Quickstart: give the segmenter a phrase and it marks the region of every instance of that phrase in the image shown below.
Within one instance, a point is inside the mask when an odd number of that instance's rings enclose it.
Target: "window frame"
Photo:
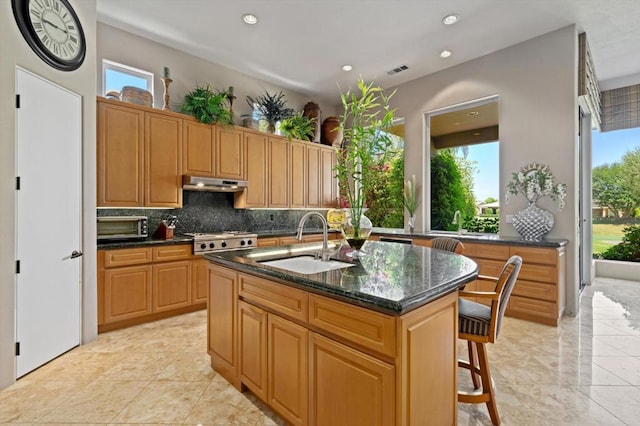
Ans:
[[[153,94],[154,94],[154,74],[151,72],[106,59],[102,59],[102,95],[106,95],[106,74],[107,70],[111,70],[143,79],[147,81],[147,86],[146,90]]]
[[[431,160],[431,117],[440,115],[456,111],[475,107],[487,104],[493,102],[497,102],[500,108],[500,94],[496,94],[467,101],[423,112],[424,137],[423,150],[425,157],[423,182],[428,182],[428,184],[423,186],[421,195],[424,202],[424,208],[420,212],[421,220],[424,225],[424,232],[430,232],[450,233],[454,235],[458,234],[453,231],[432,230],[431,225]],[[499,193],[498,199],[503,200]]]

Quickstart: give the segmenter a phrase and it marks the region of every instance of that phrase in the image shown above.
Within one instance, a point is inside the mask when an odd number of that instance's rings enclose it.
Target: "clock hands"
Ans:
[[[63,33],[68,34],[67,30],[62,28],[61,28],[55,24],[50,21],[46,19],[43,19],[43,22],[50,25],[51,26],[59,30],[60,31],[65,32]]]

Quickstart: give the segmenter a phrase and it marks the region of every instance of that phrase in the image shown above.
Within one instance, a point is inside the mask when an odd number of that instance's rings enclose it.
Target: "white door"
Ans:
[[[17,378],[80,344],[80,330],[81,258],[79,256],[81,248],[81,112],[81,97],[25,70],[16,68],[16,83],[19,105],[16,110],[16,165],[19,187],[16,193],[16,220],[17,226],[16,253],[20,269],[16,276],[16,332],[19,351],[17,358]]]

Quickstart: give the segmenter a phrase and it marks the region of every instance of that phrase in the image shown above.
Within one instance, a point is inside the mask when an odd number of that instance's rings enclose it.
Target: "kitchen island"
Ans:
[[[330,246],[335,252],[331,259],[348,264],[341,268],[307,274],[265,265],[271,260],[311,255],[321,249],[321,242],[206,254],[209,265],[208,320],[208,350],[213,368],[240,390],[248,389],[292,424],[333,425],[456,424],[457,412],[456,384],[457,290],[477,277],[478,270],[475,262],[463,256],[424,247],[371,241],[365,244],[366,255],[355,261],[348,256],[348,247]]]

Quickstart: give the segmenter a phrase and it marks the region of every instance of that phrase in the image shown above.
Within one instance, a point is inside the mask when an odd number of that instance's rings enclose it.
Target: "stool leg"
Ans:
[[[476,390],[480,388],[479,380],[476,371],[477,365],[476,361],[475,352],[473,348],[473,345],[471,341],[467,341],[469,363],[471,367],[470,372],[473,385]]]
[[[495,392],[489,366],[487,353],[485,344],[476,342],[476,346],[478,354],[481,379],[482,380],[483,394],[488,394],[488,399],[486,403],[492,423],[495,425],[500,425],[500,419],[497,408],[495,397]]]

